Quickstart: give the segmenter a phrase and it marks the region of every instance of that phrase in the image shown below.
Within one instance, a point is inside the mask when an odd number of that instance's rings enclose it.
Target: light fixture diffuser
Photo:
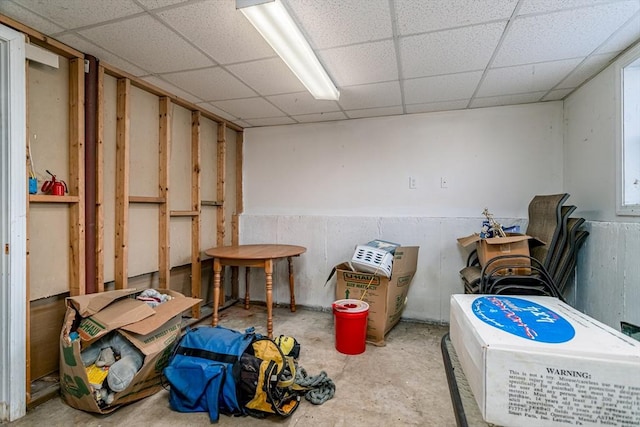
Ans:
[[[236,0],[236,6],[246,17],[304,85],[315,99],[326,100],[339,100],[339,92],[322,66],[302,33],[279,0],[240,0]]]

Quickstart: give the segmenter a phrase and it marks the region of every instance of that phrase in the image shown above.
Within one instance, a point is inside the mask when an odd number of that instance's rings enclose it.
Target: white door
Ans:
[[[27,187],[25,142],[26,132],[25,42],[22,34],[0,24],[0,251],[0,421],[12,421],[23,416],[26,411],[26,201]]]

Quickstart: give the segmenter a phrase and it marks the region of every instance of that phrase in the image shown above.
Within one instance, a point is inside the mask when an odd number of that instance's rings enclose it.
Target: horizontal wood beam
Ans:
[[[39,203],[75,203],[79,202],[79,196],[63,196],[45,195],[41,195],[35,194],[37,195],[29,195],[29,201]]]
[[[205,200],[201,201],[201,206],[222,206],[222,202],[214,201]]]
[[[166,199],[163,197],[138,196],[137,196],[129,196],[129,203],[138,203],[157,204],[161,204],[166,203]]]
[[[194,217],[199,216],[199,212],[197,211],[187,211],[173,210],[171,211],[170,212],[170,216],[173,217]]]

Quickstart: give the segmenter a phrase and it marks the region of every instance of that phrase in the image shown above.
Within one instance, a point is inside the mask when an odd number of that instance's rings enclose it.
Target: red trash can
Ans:
[[[367,321],[369,309],[368,303],[354,299],[344,299],[336,301],[332,304],[335,322],[335,347],[341,353],[351,355],[361,354],[365,351],[366,343]]]

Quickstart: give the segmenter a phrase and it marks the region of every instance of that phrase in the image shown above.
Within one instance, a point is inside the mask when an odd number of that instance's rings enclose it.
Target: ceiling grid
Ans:
[[[628,47],[640,40],[640,0],[323,0],[282,0],[342,95],[338,101],[316,101],[238,10],[232,0],[1,0],[0,13],[176,95],[242,127],[317,122],[559,100],[593,77]]]

